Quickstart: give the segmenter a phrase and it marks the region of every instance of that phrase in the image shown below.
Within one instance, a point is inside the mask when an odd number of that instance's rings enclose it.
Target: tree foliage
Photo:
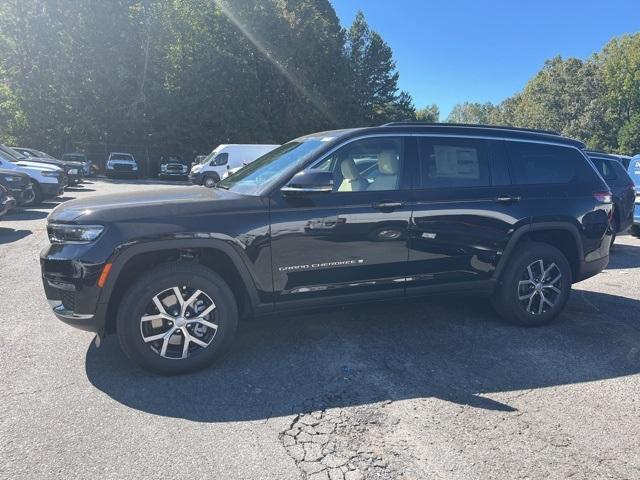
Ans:
[[[585,141],[589,147],[627,154],[640,153],[640,33],[611,40],[599,53],[587,60],[556,57],[547,61],[541,70],[527,83],[522,91],[496,105],[490,103],[484,104],[464,103],[455,106],[447,120],[454,122],[477,123],[490,123],[552,130]]]
[[[312,131],[414,118],[415,112],[411,95],[398,89],[398,75],[391,50],[379,34],[369,28],[363,14],[359,13],[350,29],[343,29],[329,0],[6,0],[0,3],[0,138],[56,151],[71,141],[182,145],[202,150],[223,142],[280,142]]]

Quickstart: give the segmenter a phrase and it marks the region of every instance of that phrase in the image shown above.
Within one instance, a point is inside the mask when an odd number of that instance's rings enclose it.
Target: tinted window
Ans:
[[[589,178],[593,173],[584,157],[578,150],[568,147],[512,141],[507,141],[506,143],[512,165],[511,171],[514,183],[521,184],[556,184],[569,183],[575,180]]]
[[[616,180],[617,176],[614,170],[614,163],[619,163],[615,161],[606,160],[601,158],[591,157],[592,162],[596,167],[599,172],[606,181]]]
[[[489,163],[489,142],[481,139],[429,138],[419,138],[421,188],[450,187],[464,187],[487,186],[491,185],[491,180]]]

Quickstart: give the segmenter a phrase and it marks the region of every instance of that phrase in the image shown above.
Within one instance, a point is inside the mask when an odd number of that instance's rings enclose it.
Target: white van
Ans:
[[[229,170],[243,167],[260,157],[280,146],[272,144],[222,144],[217,147],[199,164],[195,164],[192,168],[189,174],[189,178],[192,183],[212,187],[223,178],[224,174]]]

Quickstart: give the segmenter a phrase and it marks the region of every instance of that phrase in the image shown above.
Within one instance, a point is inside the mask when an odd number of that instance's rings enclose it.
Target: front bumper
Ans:
[[[64,192],[65,184],[57,183],[40,183],[39,185],[43,195],[46,198],[55,197],[63,194]]]
[[[16,201],[14,197],[12,196],[7,195],[1,203],[0,201],[0,217],[16,206]]]
[[[196,173],[189,173],[188,176],[189,181],[194,184],[198,185],[202,185],[203,181],[203,177],[202,173],[198,172]]]
[[[93,332],[103,332],[105,323],[106,306],[99,303],[101,290],[97,285],[97,281],[105,263],[88,260],[75,260],[83,257],[87,251],[89,245],[50,245],[40,252],[40,261],[43,285],[46,297],[56,317],[63,322],[80,329]]]

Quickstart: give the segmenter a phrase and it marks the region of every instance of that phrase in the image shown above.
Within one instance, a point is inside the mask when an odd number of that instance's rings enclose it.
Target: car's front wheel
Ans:
[[[215,175],[206,175],[203,182],[204,186],[208,187],[209,188],[213,188],[220,180],[219,176]]]
[[[568,299],[572,283],[572,273],[569,263],[563,253],[553,246],[542,243],[527,243],[519,247],[508,257],[510,262],[505,269],[492,299],[493,306],[501,316],[512,323],[524,326],[536,326],[548,323],[555,319],[562,311]]]
[[[161,265],[139,278],[127,291],[118,310],[117,321],[117,333],[122,349],[133,361],[149,371],[165,375],[188,373],[210,365],[222,354],[232,341],[237,327],[238,313],[235,298],[226,282],[214,272],[197,264],[182,263]]]
[[[25,203],[26,205],[35,206],[41,204],[44,198],[42,191],[38,183],[32,180],[31,183],[33,194],[30,202],[26,201]]]

